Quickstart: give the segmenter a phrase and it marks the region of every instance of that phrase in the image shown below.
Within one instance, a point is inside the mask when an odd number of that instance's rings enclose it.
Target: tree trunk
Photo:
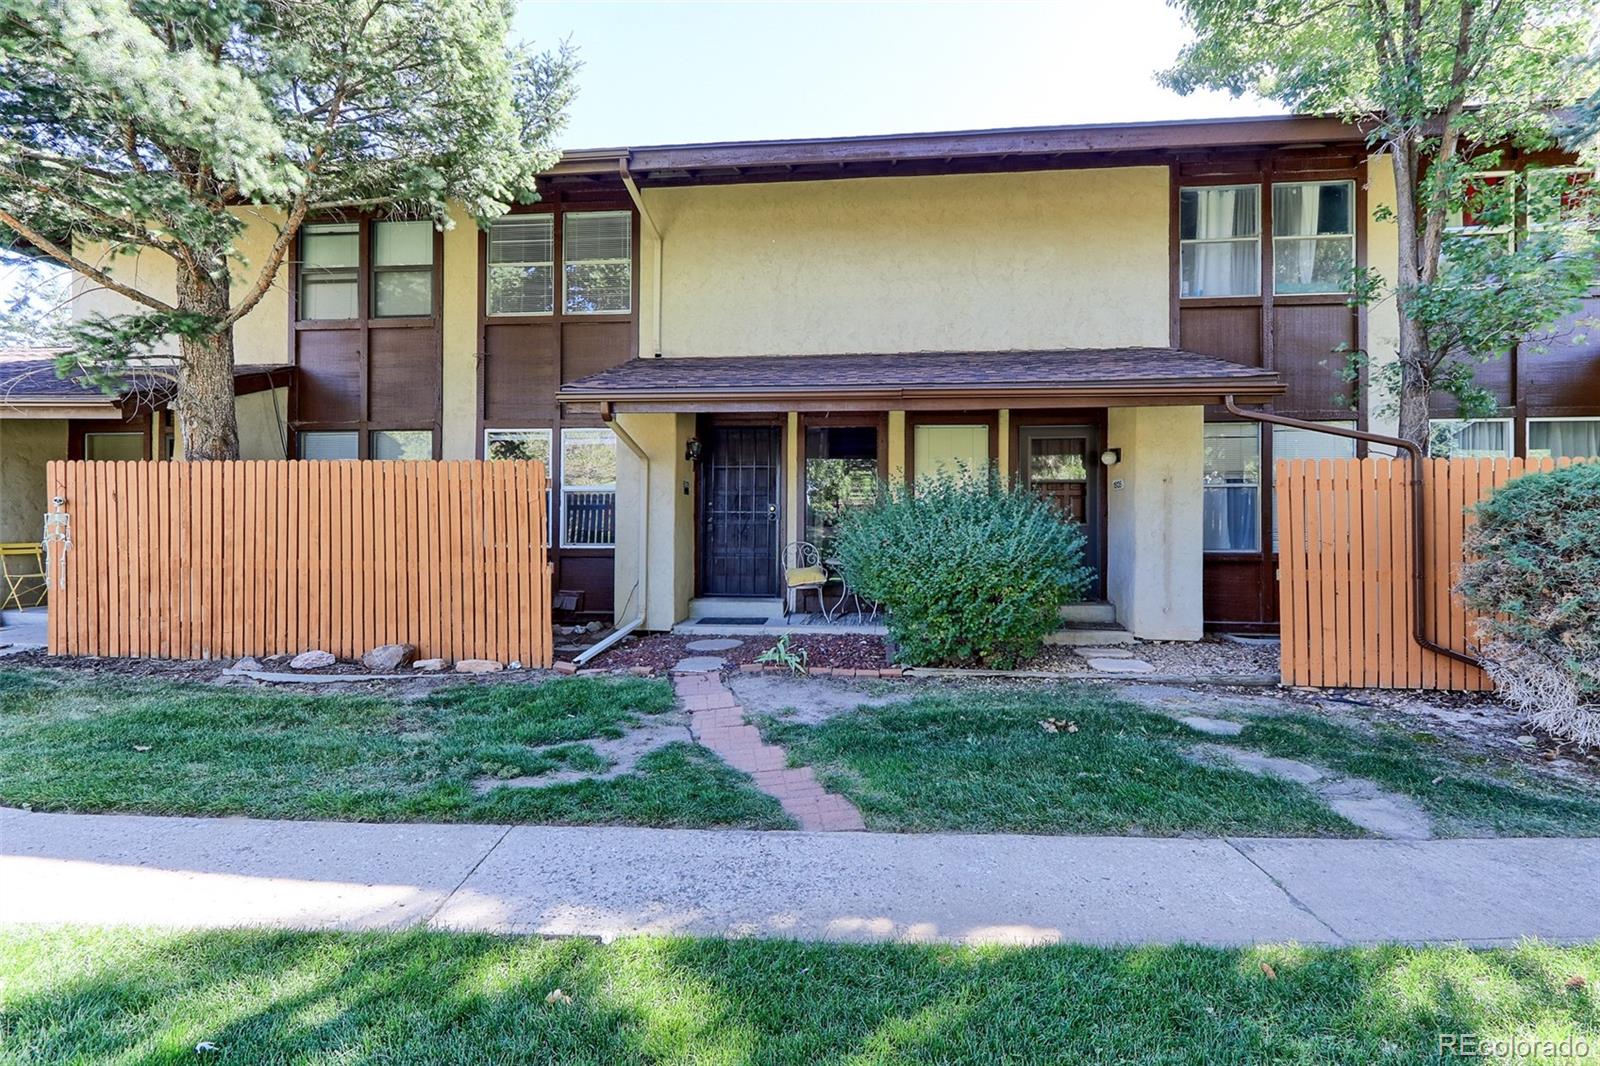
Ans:
[[[222,331],[178,338],[181,367],[176,408],[180,418],[185,460],[236,460],[239,454],[233,371],[234,367],[232,327]],[[180,268],[178,287],[178,308],[219,321],[229,307],[228,281],[188,272]],[[213,261],[225,261],[223,252]]]
[[[1413,145],[1402,137],[1389,143],[1396,184],[1395,210],[1399,250],[1395,293],[1399,324],[1397,359],[1399,364],[1398,435],[1427,451],[1429,439],[1429,406],[1431,379],[1426,367],[1425,342],[1420,328],[1408,313],[1412,295],[1422,276],[1418,249],[1417,210],[1418,161]]]

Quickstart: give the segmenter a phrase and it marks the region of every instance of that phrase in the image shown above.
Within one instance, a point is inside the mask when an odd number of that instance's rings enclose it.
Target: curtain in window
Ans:
[[[1511,425],[1508,421],[1492,420],[1459,421],[1454,420],[1438,420],[1432,423],[1431,453],[1437,457],[1498,457],[1511,455]]]
[[[1210,423],[1205,426],[1205,463],[1203,505],[1203,548],[1208,551],[1257,551],[1260,543],[1260,439],[1258,427],[1252,424]]]
[[[1259,291],[1259,190],[1255,187],[1221,187],[1183,190],[1180,196],[1180,256],[1181,294],[1187,297],[1252,295]]]
[[[1567,420],[1530,421],[1528,425],[1528,448],[1530,457],[1571,458],[1600,458],[1600,419],[1569,419]]]

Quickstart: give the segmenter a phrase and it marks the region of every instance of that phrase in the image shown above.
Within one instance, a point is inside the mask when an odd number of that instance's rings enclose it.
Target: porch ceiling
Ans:
[[[1227,394],[1242,402],[1265,402],[1286,391],[1275,372],[1173,348],[1119,348],[1036,351],[966,352],[635,359],[562,386],[558,398],[565,405],[606,405],[616,411],[725,411],[941,409],[1135,406],[1220,403]]]

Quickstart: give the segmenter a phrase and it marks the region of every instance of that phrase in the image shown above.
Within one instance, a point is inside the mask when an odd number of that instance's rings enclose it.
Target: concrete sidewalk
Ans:
[[[773,936],[837,940],[1237,944],[1287,940],[1336,944],[1381,941],[1504,943],[1528,936],[1564,941],[1600,938],[1600,913],[1589,898],[1600,875],[1600,840],[1379,841],[914,835],[438,825],[394,825],[49,814],[0,810],[0,924],[47,923],[386,928],[417,925],[502,932],[615,936],[637,933]]]

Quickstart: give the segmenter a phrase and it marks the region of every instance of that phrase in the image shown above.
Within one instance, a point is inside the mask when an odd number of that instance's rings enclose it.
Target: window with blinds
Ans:
[[[344,320],[358,317],[359,226],[354,223],[308,224],[300,232],[299,317],[303,320]]]
[[[627,313],[631,311],[632,282],[631,213],[626,211],[568,212],[562,216],[563,305],[566,315]]]
[[[1179,217],[1180,255],[1180,297],[1188,298],[1260,295],[1260,190],[1257,185],[1187,188],[1180,190]]]
[[[555,275],[554,258],[554,216],[550,214],[507,215],[491,224],[487,244],[487,315],[548,315],[554,312]]]

